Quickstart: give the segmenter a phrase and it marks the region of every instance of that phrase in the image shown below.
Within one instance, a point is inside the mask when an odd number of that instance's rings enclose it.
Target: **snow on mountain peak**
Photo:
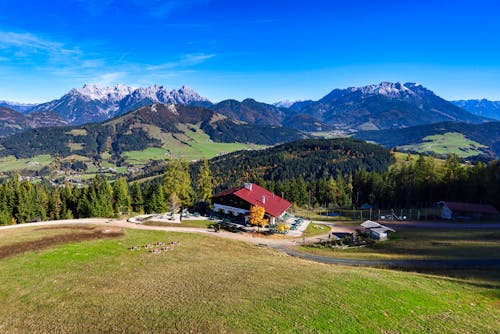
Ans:
[[[273,105],[279,108],[287,108],[291,107],[294,103],[299,102],[303,102],[303,100],[290,100],[286,99],[281,101],[273,103]]]
[[[70,93],[74,95],[80,95],[92,100],[96,100],[104,102],[117,102],[131,96],[136,100],[147,99],[155,103],[189,103],[195,101],[209,101],[209,100],[201,96],[195,91],[184,85],[179,89],[174,89],[170,90],[161,85],[155,84],[145,87],[134,88],[123,84],[118,84],[112,87],[105,87],[95,84],[85,84],[81,89],[73,89]]]
[[[77,93],[86,97],[92,100],[108,100],[117,101],[123,99],[127,95],[133,92],[135,88],[122,84],[118,84],[112,87],[105,87],[95,84],[85,84],[82,88],[78,89],[73,89],[72,92]]]
[[[420,86],[415,84],[403,84],[399,82],[382,82],[377,84],[359,87],[351,87],[348,89],[352,92],[360,91],[364,95],[382,95],[393,98],[398,97],[405,95],[415,95],[411,88]]]

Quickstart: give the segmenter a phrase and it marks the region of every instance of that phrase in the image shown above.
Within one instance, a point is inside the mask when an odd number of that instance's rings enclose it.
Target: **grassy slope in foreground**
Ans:
[[[127,230],[125,236],[117,238],[60,245],[47,250],[17,256],[0,260],[0,298],[6,307],[0,308],[0,332],[22,332],[36,333],[59,332],[190,332],[217,333],[224,332],[369,333],[392,332],[417,333],[498,333],[499,299],[497,291],[457,281],[411,273],[372,269],[323,265],[285,256],[272,250],[260,248],[249,244],[201,235],[131,230]],[[129,251],[126,247],[160,240],[179,240],[180,244],[175,250],[157,255],[152,255],[144,251]],[[4,239],[8,233],[14,243],[20,230],[1,231]]]

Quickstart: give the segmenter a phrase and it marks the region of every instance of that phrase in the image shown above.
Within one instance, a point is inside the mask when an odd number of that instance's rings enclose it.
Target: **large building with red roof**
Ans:
[[[242,215],[246,217],[249,213],[251,206],[259,206],[264,208],[267,216],[270,218],[270,223],[275,223],[277,219],[282,216],[291,205],[291,203],[279,196],[253,183],[245,183],[243,186],[232,188],[217,194],[213,197],[214,209],[215,212],[222,212],[226,214],[232,214],[236,216]]]

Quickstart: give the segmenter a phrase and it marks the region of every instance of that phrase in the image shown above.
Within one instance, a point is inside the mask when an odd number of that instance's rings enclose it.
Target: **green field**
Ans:
[[[330,229],[330,227],[326,225],[314,224],[316,223],[310,222],[307,227],[302,234],[303,237],[311,237],[315,236],[329,233]]]
[[[0,297],[4,306],[0,310],[0,332],[9,333],[224,333],[499,333],[500,297],[498,290],[461,280],[397,271],[324,265],[289,257],[270,249],[216,237],[155,231],[126,230],[124,236],[56,245],[49,248],[0,259]],[[30,237],[26,231],[30,230],[40,238],[49,234],[68,233],[67,229],[38,230],[32,226],[15,230],[2,230],[2,246]],[[144,250],[130,251],[127,247],[159,241],[181,241],[174,250],[154,255]]]
[[[43,167],[50,165],[53,159],[50,155],[40,155],[32,158],[26,159],[18,159],[13,156],[9,156],[0,158],[0,171],[5,172],[24,170],[39,170]]]
[[[190,160],[197,160],[205,158],[211,158],[217,155],[245,149],[261,149],[266,147],[261,145],[237,143],[223,143],[213,142],[208,135],[196,126],[190,124],[189,128],[185,125],[179,125],[179,129],[184,133],[174,134],[162,134],[154,128],[150,129],[150,133],[154,134],[157,132],[158,139],[162,140],[163,146],[160,148],[150,148],[140,151],[128,151],[121,154],[126,157],[128,163],[133,164],[143,164],[153,160],[164,160],[168,158],[175,157]]]
[[[395,152],[394,151],[393,156],[395,159],[395,163],[389,168],[393,168],[412,165],[418,160],[419,156],[418,154],[413,154],[401,152]],[[425,159],[430,159],[438,166],[442,166],[445,162],[445,160],[437,158],[430,156],[425,156]]]
[[[487,147],[479,143],[471,140],[460,133],[449,132],[441,135],[428,136],[424,138],[422,143],[400,146],[399,149],[404,150],[408,150],[420,152],[433,152],[440,155],[445,155],[454,153],[463,158],[478,155],[482,153],[480,149]]]
[[[167,150],[163,148],[148,148],[141,151],[128,151],[121,154],[126,158],[128,162],[133,164],[136,163],[143,163],[147,162],[151,160],[164,160],[168,157],[167,154]]]

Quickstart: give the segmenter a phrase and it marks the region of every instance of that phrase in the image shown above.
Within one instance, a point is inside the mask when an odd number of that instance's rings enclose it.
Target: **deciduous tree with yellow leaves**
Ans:
[[[255,225],[260,227],[264,227],[268,225],[269,220],[266,218],[264,218],[265,213],[265,209],[263,207],[257,206],[251,206],[250,210],[250,214],[249,218],[250,224]]]

